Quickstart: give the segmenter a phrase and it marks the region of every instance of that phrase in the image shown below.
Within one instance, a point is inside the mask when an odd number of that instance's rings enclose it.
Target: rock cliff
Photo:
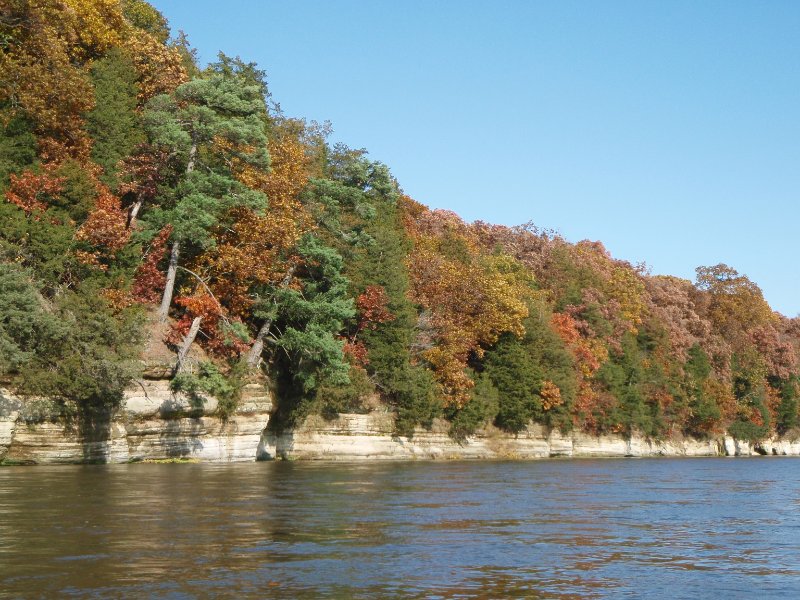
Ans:
[[[6,391],[0,389],[0,459],[10,463],[37,464],[97,462],[115,463],[155,459],[188,458],[217,462],[253,461],[263,432],[268,422],[272,404],[269,394],[261,384],[251,384],[244,389],[239,407],[233,415],[225,420],[216,415],[217,404],[215,398],[205,398],[203,403],[192,402],[186,395],[171,393],[168,380],[140,380],[126,393],[120,410],[105,422],[94,424],[91,430],[45,419],[27,420],[24,414],[24,402],[13,397]]]
[[[206,398],[202,406],[183,395],[171,392],[167,380],[139,380],[126,394],[122,407],[112,418],[88,432],[57,422],[39,419],[35,422],[26,417],[25,402],[0,389],[0,460],[7,463],[42,464],[95,462],[119,463],[134,461],[182,458],[213,462],[240,462],[280,458],[306,460],[354,460],[373,459],[396,460],[433,459],[535,459],[553,457],[611,457],[800,455],[800,440],[772,439],[755,446],[727,436],[712,440],[679,439],[656,441],[634,436],[630,440],[616,435],[594,436],[579,432],[564,434],[533,425],[516,436],[489,427],[459,443],[448,436],[446,421],[436,421],[431,430],[419,429],[412,438],[394,436],[392,414],[378,411],[368,414],[344,414],[331,421],[316,416],[308,418],[299,428],[276,435],[267,429],[272,403],[268,392],[262,384],[250,384],[245,388],[239,407],[231,417],[223,419],[215,414],[217,406],[215,398]]]

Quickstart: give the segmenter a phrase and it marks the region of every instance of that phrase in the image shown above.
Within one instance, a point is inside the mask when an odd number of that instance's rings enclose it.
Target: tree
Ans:
[[[798,390],[798,379],[795,375],[794,377],[782,385],[780,391],[780,403],[777,411],[776,422],[776,430],[781,436],[797,426],[799,422],[798,413],[798,409],[799,405],[798,400],[799,395]]]
[[[525,350],[518,338],[510,334],[505,334],[486,356],[484,363],[484,373],[498,391],[499,405],[495,421],[499,427],[512,432],[518,432],[524,429],[532,419],[541,421],[543,416],[542,400],[539,394],[544,380],[542,371]]]
[[[708,356],[699,345],[695,344],[689,350],[685,368],[686,378],[689,396],[689,405],[690,413],[686,425],[687,432],[698,437],[708,436],[718,428],[722,415],[714,399],[711,395],[708,381],[712,374],[712,367]]]
[[[442,211],[428,211],[409,199],[405,201],[406,222],[415,246],[407,261],[411,282],[412,298],[431,313],[432,326],[436,333],[436,343],[422,353],[433,369],[447,404],[462,405],[469,400],[469,389],[475,384],[464,371],[471,354],[482,355],[485,347],[491,345],[506,331],[521,336],[524,332],[522,322],[528,314],[526,300],[530,293],[530,280],[519,264],[510,257],[500,254],[482,254],[465,224],[453,214]]]
[[[331,179],[323,183],[317,179],[309,189],[306,200],[313,201],[321,230],[328,233],[328,239],[344,255],[347,276],[351,281],[351,294],[357,298],[369,289],[384,289],[386,298],[386,310],[393,318],[380,322],[361,328],[357,322],[350,326],[360,330],[357,341],[364,345],[357,349],[367,363],[365,367],[371,382],[396,412],[395,428],[398,435],[412,436],[417,425],[429,426],[441,412],[441,400],[436,393],[436,381],[414,348],[417,337],[418,312],[409,297],[410,283],[405,261],[411,244],[398,203],[399,191],[396,183],[383,165],[368,160],[363,153],[339,146],[329,153],[326,171]],[[378,306],[382,304],[382,294],[373,292]]]
[[[86,64],[120,43],[126,22],[115,0],[42,0],[38,2],[14,2],[5,8],[1,34],[7,43],[0,57],[0,102],[14,107],[14,116],[29,118],[38,136],[40,156],[47,160],[58,161],[68,157],[84,159],[89,155],[90,141],[84,130],[84,114],[93,108],[94,100]]]
[[[320,384],[341,385],[349,383],[349,366],[343,354],[343,343],[339,335],[347,321],[355,315],[353,303],[347,292],[348,281],[342,274],[342,258],[336,251],[324,245],[315,236],[306,235],[297,249],[302,260],[297,275],[302,287],[283,288],[276,291],[276,303],[255,309],[256,315],[269,320],[274,324],[268,339],[275,349],[274,358],[279,369],[278,379],[285,400],[279,408],[280,419],[291,422],[296,415],[294,411]]]
[[[144,115],[145,126],[152,145],[179,156],[182,167],[173,197],[164,199],[161,205],[151,209],[147,220],[159,229],[168,223],[173,225],[171,254],[159,317],[162,321],[166,319],[171,302],[182,245],[198,251],[214,246],[213,228],[232,208],[241,207],[262,210],[267,203],[263,193],[250,189],[233,178],[229,168],[234,161],[265,169],[269,162],[263,124],[259,116],[264,111],[264,101],[259,86],[244,84],[235,76],[212,73],[205,78],[192,80],[178,87],[173,96],[160,95],[151,100]]]
[[[746,329],[768,323],[774,318],[772,311],[764,299],[760,288],[745,276],[723,263],[714,266],[697,268],[696,287],[705,293],[707,300],[706,313],[719,332],[728,337],[732,337]]]
[[[37,355],[37,349],[66,334],[60,324],[47,314],[46,305],[35,286],[30,272],[10,264],[0,263],[0,373],[15,373]]]
[[[131,25],[151,35],[156,40],[165,45],[170,35],[170,30],[166,19],[160,12],[144,0],[122,0],[122,10],[125,17]]]
[[[359,334],[368,330],[376,330],[380,324],[392,321],[395,317],[388,309],[389,298],[384,287],[377,285],[369,285],[356,299],[356,303],[358,320],[354,331],[349,335],[343,350],[352,358],[356,365],[365,366],[369,363],[367,348],[362,341],[358,339]]]
[[[9,175],[20,171],[31,166],[37,159],[36,147],[36,138],[34,134],[32,125],[27,118],[19,116],[12,116],[11,111],[7,108],[0,111],[0,191],[6,187]]]
[[[91,68],[91,75],[94,88],[94,109],[87,114],[87,129],[93,140],[91,155],[93,161],[103,168],[102,181],[113,188],[117,181],[117,166],[120,161],[132,153],[135,147],[144,141],[144,135],[136,113],[138,88],[136,82],[137,74],[130,59],[118,48],[113,48],[101,59],[94,62]]]

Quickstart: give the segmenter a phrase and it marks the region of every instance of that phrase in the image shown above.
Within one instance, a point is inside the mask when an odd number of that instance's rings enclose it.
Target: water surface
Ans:
[[[236,465],[184,464],[0,468],[0,598],[206,598],[217,597],[304,598],[630,598],[800,597],[800,460],[755,457],[746,459],[558,460],[526,462],[314,463],[277,462]]]

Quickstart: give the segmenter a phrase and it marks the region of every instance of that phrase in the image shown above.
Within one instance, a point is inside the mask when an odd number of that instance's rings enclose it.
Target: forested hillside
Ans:
[[[223,412],[235,409],[239,390],[251,378],[266,377],[275,391],[277,426],[288,426],[309,413],[365,412],[386,406],[395,413],[398,434],[443,416],[451,421],[453,436],[465,436],[487,422],[514,433],[535,422],[558,428],[664,437],[685,434],[702,438],[726,431],[743,440],[787,433],[797,425],[800,321],[772,312],[757,285],[725,264],[698,268],[696,282],[649,274],[645,268],[613,259],[599,242],[572,243],[531,223],[517,227],[465,222],[452,212],[429,209],[405,195],[388,168],[362,151],[327,143],[327,127],[282,114],[270,97],[264,72],[250,62],[220,54],[216,62],[201,68],[184,36],[173,37],[163,16],[143,0],[4,0],[0,12],[0,383],[68,418],[87,418],[116,409],[126,387],[141,374],[144,344],[155,335],[175,353],[173,388],[215,394]],[[199,346],[208,360],[188,361],[188,349]]]

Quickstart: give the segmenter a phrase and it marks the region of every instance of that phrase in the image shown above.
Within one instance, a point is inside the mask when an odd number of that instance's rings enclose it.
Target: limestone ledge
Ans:
[[[247,386],[237,412],[225,421],[215,415],[216,401],[208,398],[201,407],[187,398],[170,393],[167,381],[146,379],[130,389],[120,412],[109,422],[97,425],[90,431],[71,430],[60,423],[44,422],[28,424],[21,417],[25,403],[0,388],[0,459],[12,463],[45,464],[95,462],[121,463],[130,461],[187,458],[211,462],[241,462],[276,459],[348,461],[369,460],[462,459],[537,459],[553,457],[751,456],[760,454],[800,456],[800,440],[774,439],[765,441],[755,447],[727,436],[712,440],[681,439],[657,441],[636,437],[626,439],[618,435],[594,436],[579,432],[561,433],[533,425],[516,436],[488,427],[460,443],[448,437],[446,421],[436,421],[431,430],[418,429],[412,438],[394,436],[392,414],[378,411],[368,414],[344,414],[331,421],[311,416],[300,428],[277,435],[266,429],[272,404],[265,387],[255,384]]]
[[[10,394],[7,390],[0,388],[0,461],[4,460],[15,434],[19,412],[20,402]]]
[[[300,428],[278,435],[265,431],[258,452],[259,459],[333,460],[350,461],[369,459],[404,460],[427,459],[537,459],[555,457],[591,458],[610,457],[690,457],[771,455],[800,456],[800,440],[774,439],[766,440],[755,446],[728,436],[707,440],[689,438],[665,440],[650,440],[637,436],[627,439],[619,435],[594,436],[581,432],[562,433],[557,430],[549,431],[538,425],[533,425],[516,435],[505,433],[491,426],[459,443],[448,436],[446,422],[436,421],[431,430],[417,429],[412,439],[393,436],[393,423],[391,414],[374,412],[370,414],[344,414],[331,421],[311,416]]]
[[[127,418],[154,418],[169,419],[176,416],[190,415],[196,417],[214,415],[218,407],[218,400],[212,396],[202,395],[194,399],[185,394],[172,392],[168,380],[141,379],[136,381],[126,392],[122,412]],[[269,413],[272,409],[272,401],[269,393],[261,384],[249,384],[244,387],[241,400],[236,414],[258,414]]]
[[[341,415],[333,421],[326,421],[320,417],[310,417],[300,428],[278,435],[265,431],[258,453],[260,459],[284,458],[302,460],[345,460],[379,459],[396,460],[431,459],[536,459],[554,457],[637,457],[660,456],[719,456],[725,453],[727,442],[714,440],[706,441],[690,439],[657,442],[635,437],[629,440],[617,435],[593,436],[579,432],[564,434],[534,424],[515,436],[490,427],[459,443],[448,436],[446,423],[437,420],[431,430],[417,429],[412,439],[392,436],[392,415],[383,413]],[[738,456],[752,451],[740,443],[738,447]],[[800,443],[793,453],[800,454]]]
[[[126,392],[121,409],[110,421],[92,424],[91,428],[71,427],[59,422],[27,422],[21,417],[24,401],[15,398],[5,390],[0,390],[0,460],[8,463],[37,464],[79,463],[88,462],[117,463],[145,460],[184,458],[213,462],[254,462],[262,433],[267,425],[272,404],[269,392],[260,384],[251,384],[245,387],[240,404],[235,413],[226,420],[216,416],[217,402],[215,398],[204,398],[199,401],[171,392],[167,380],[140,380]]]

